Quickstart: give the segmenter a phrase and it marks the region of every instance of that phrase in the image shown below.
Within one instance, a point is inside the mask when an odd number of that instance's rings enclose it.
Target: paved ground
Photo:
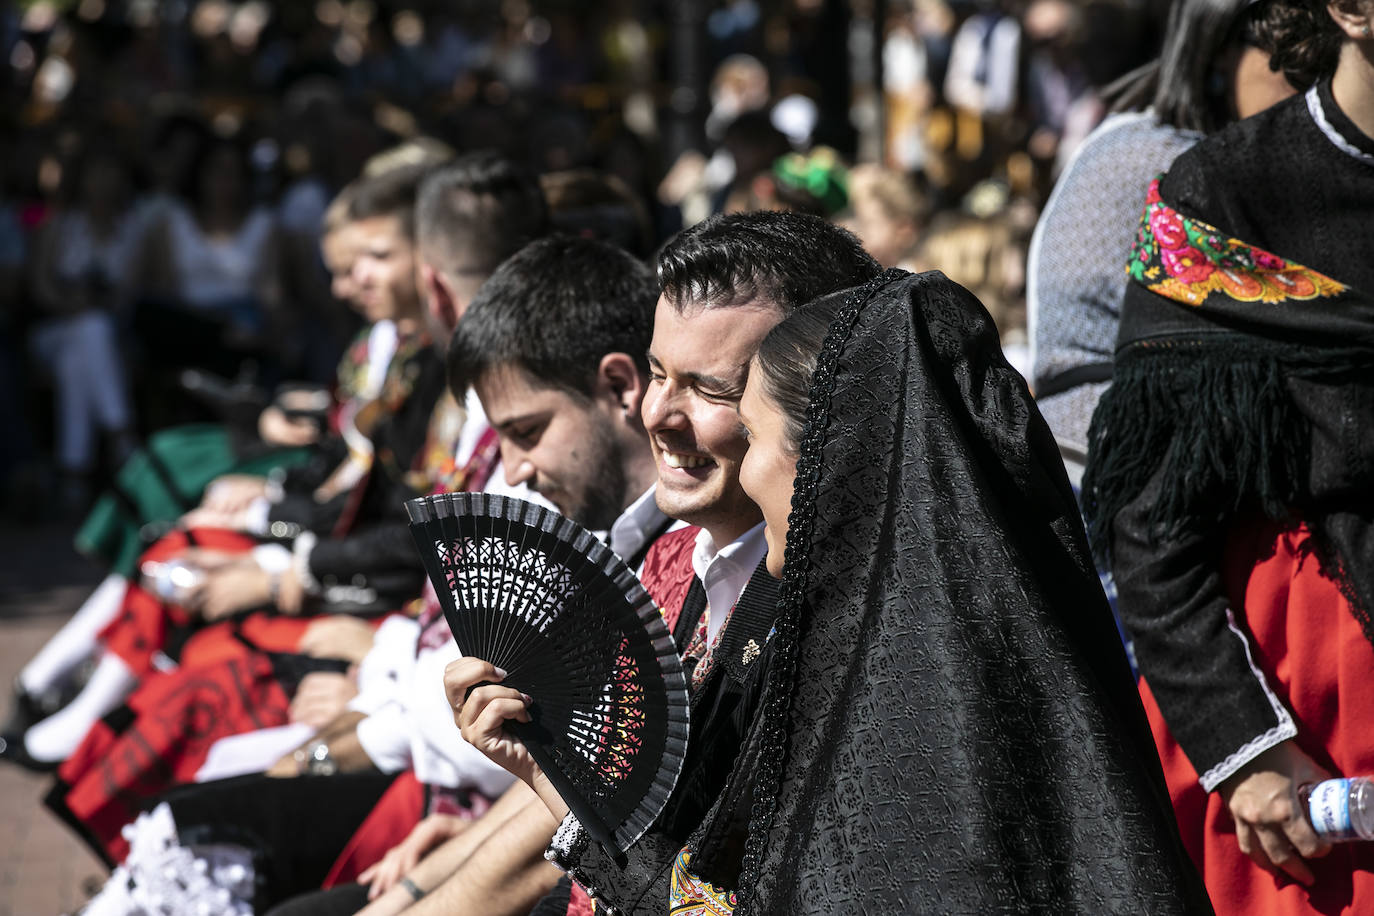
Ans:
[[[0,763],[0,916],[54,916],[75,911],[103,881],[106,871],[102,863],[40,804],[52,780]],[[63,525],[25,526],[0,521],[0,718],[9,713],[9,688],[20,667],[65,620],[99,579],[99,572],[70,550],[71,530]]]

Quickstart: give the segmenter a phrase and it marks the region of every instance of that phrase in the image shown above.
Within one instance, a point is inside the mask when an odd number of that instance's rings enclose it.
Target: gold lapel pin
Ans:
[[[742,658],[743,664],[747,665],[753,662],[759,655],[761,651],[760,648],[754,639],[750,639],[744,648],[742,654]]]

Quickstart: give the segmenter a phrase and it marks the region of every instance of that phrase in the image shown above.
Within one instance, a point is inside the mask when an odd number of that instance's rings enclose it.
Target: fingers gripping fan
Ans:
[[[460,651],[506,670],[504,684],[531,696],[530,724],[507,721],[506,729],[521,740],[587,832],[615,857],[640,837],[663,808],[682,768],[688,733],[688,694],[678,652],[657,608],[634,575],[615,554],[591,533],[561,515],[516,498],[453,492],[407,502],[414,538]]]

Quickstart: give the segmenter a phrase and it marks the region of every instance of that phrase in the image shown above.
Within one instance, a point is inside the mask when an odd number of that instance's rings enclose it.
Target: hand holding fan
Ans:
[[[412,534],[461,653],[487,661],[508,672],[502,684],[531,696],[530,724],[506,720],[505,729],[519,738],[587,832],[615,857],[639,838],[666,804],[684,760],[688,731],[688,695],[678,652],[655,604],[626,565],[594,535],[559,514],[516,498],[453,492],[408,501]]]

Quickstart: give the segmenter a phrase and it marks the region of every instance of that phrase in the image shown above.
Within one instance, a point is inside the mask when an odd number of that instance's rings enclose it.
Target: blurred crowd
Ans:
[[[5,442],[0,467],[9,494],[34,493],[53,481],[66,509],[80,510],[97,480],[154,429],[228,411],[236,396],[291,380],[326,382],[360,319],[334,300],[318,249],[325,205],[371,154],[399,141],[427,135],[455,149],[494,149],[542,174],[555,173],[578,218],[642,257],[675,232],[717,211],[794,208],[843,220],[885,265],[939,268],[977,293],[993,314],[1012,358],[1025,371],[1024,249],[1039,208],[1068,155],[1104,114],[1099,88],[1152,55],[1161,18],[1124,2],[729,0],[697,4],[628,0],[594,5],[522,0],[272,3],[255,0],[33,0],[0,7],[0,310]],[[596,172],[595,189],[576,179],[579,169]]]

